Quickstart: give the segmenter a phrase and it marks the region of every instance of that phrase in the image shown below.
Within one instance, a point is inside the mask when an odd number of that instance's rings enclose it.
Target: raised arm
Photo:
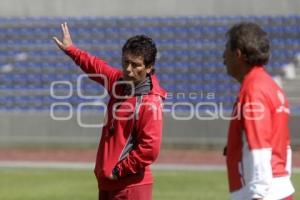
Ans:
[[[63,24],[61,24],[62,34],[62,40],[60,40],[56,37],[53,37],[53,39],[59,48],[73,59],[73,60],[84,72],[88,74],[91,79],[99,83],[105,87],[110,95],[111,95],[113,83],[121,76],[121,71],[117,69],[111,67],[104,61],[96,57],[91,55],[84,51],[74,46],[72,41],[70,32],[66,22]]]

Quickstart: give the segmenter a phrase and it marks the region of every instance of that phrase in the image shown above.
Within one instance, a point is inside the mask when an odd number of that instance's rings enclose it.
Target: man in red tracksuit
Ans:
[[[270,51],[269,39],[267,35],[257,24],[244,22],[234,25],[227,33],[227,42],[225,51],[223,56],[224,62],[227,68],[227,73],[241,83],[240,90],[233,111],[233,117],[230,123],[226,152],[226,156],[229,185],[232,200],[291,200],[294,189],[290,179],[291,169],[291,152],[288,125],[289,108],[287,99],[282,89],[273,81],[271,76],[266,71],[263,66],[268,62]]]
[[[61,41],[55,37],[53,38],[59,48],[72,58],[76,64],[80,66],[82,70],[88,74],[98,74],[102,77],[91,76],[91,78],[104,86],[108,92],[110,98],[107,109],[106,124],[103,128],[96,160],[95,173],[98,181],[99,195],[99,199],[104,200],[116,200],[120,199],[141,200],[148,200],[152,199],[152,187],[153,181],[150,169],[150,165],[155,161],[159,153],[162,136],[162,100],[166,97],[166,92],[160,87],[157,79],[154,73],[154,67],[157,50],[154,42],[149,37],[142,35],[135,36],[127,40],[122,49],[122,71],[111,67],[102,60],[87,53],[74,46],[66,23],[62,24],[63,40]]]

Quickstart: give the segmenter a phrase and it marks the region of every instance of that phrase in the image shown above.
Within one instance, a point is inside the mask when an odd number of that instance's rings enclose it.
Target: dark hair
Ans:
[[[123,56],[125,53],[130,53],[136,56],[142,56],[144,60],[144,63],[146,67],[150,66],[154,66],[156,58],[157,50],[156,46],[153,40],[149,37],[145,35],[137,35],[128,39],[124,45],[123,44],[122,52]],[[154,73],[154,69],[153,68],[152,73]]]
[[[267,64],[269,59],[270,53],[270,45],[267,33],[258,25],[254,23],[250,22],[242,22],[232,26],[226,34],[231,50],[239,49],[242,53],[242,54],[246,56],[246,62],[251,65],[263,65]]]

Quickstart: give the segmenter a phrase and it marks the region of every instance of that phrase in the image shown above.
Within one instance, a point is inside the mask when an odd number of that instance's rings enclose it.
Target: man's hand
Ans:
[[[115,176],[112,172],[108,178],[110,180],[117,180],[118,179],[117,176]]]
[[[53,39],[59,48],[64,51],[70,46],[72,45],[71,35],[70,35],[68,27],[66,22],[63,24],[61,24],[62,31],[63,37],[62,41],[61,41],[54,36]]]

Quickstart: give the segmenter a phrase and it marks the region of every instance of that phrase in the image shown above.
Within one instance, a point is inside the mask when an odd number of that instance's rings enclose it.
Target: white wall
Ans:
[[[0,0],[0,16],[167,16],[190,15],[267,15],[290,14],[300,14],[300,0]]]

